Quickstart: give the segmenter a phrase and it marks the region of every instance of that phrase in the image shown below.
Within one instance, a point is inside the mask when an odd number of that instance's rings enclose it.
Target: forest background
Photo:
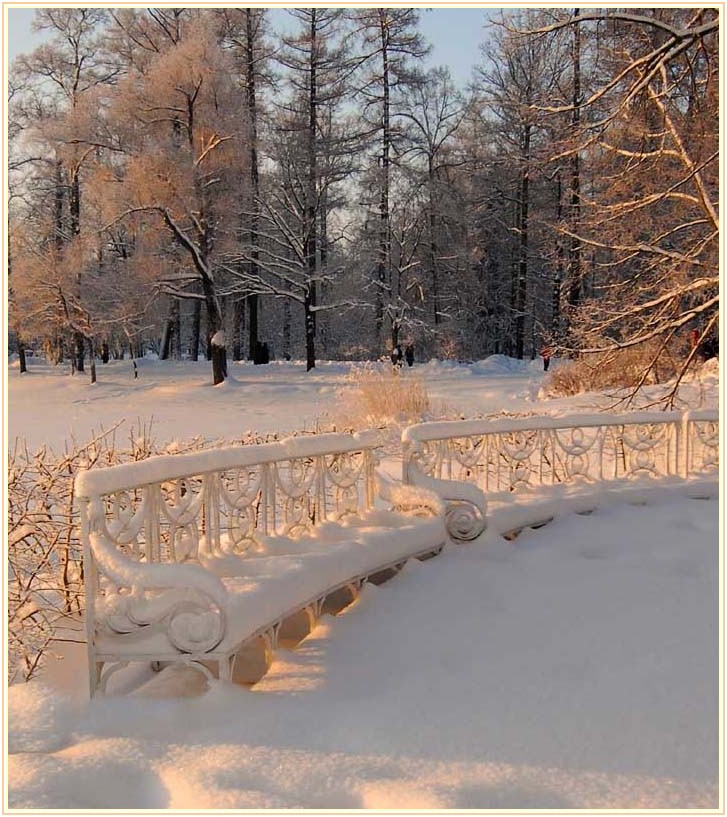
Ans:
[[[719,8],[488,9],[479,62],[465,88],[443,67],[430,67],[418,8],[290,8],[283,34],[271,24],[271,8],[38,8],[34,24],[45,36],[36,49],[11,61],[8,77],[8,312],[11,350],[34,349],[96,377],[96,361],[155,352],[162,358],[210,358],[214,384],[226,379],[227,359],[304,358],[311,369],[318,359],[374,360],[400,345],[412,345],[418,358],[475,359],[498,353],[522,359],[536,356],[545,345],[598,370],[607,358],[618,372],[634,369],[634,384],[682,376],[700,353],[713,352],[719,317]]]

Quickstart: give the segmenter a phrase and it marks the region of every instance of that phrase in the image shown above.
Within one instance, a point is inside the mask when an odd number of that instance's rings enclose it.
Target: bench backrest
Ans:
[[[719,415],[715,409],[690,412],[636,412],[618,415],[604,413],[558,417],[528,417],[421,423],[407,428],[402,435],[404,482],[416,482],[414,471],[433,477],[475,482],[489,497],[560,483],[594,482],[647,477],[672,477],[688,479],[717,469],[719,448]]]
[[[294,437],[271,443],[211,449],[195,453],[153,457],[146,460],[82,472],[75,480],[75,495],[81,511],[82,539],[86,548],[92,532],[100,533],[130,556],[145,562],[179,562],[196,557],[202,546],[210,556],[244,552],[262,535],[298,535],[323,522],[372,508],[375,494],[374,470],[381,441],[377,432],[362,432],[356,435],[332,434]]]

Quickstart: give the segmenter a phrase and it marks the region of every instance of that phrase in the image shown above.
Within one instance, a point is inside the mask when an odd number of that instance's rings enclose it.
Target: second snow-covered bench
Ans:
[[[590,509],[594,495],[604,497],[612,491],[622,497],[626,490],[636,497],[656,482],[686,484],[699,492],[700,480],[712,480],[717,473],[719,453],[719,415],[716,409],[684,412],[638,411],[623,414],[599,413],[558,416],[530,416],[420,423],[403,430],[403,482],[436,489],[446,501],[451,526],[461,528],[461,538],[475,538],[485,527],[476,494],[466,502],[463,482],[485,493],[490,512],[496,512],[500,532],[512,532],[524,526],[544,523],[552,516],[553,508],[566,500],[572,508]],[[447,496],[448,485],[457,485],[457,496]]]
[[[352,600],[365,581],[379,582],[393,574],[410,558],[426,558],[439,552],[448,539],[443,504],[436,492],[394,482],[375,471],[381,444],[376,433],[308,435],[260,445],[232,447],[164,457],[83,472],[76,478],[75,493],[80,507],[86,591],[86,621],[91,695],[105,690],[112,674],[132,662],[189,664],[211,677],[253,682],[266,671],[274,647],[299,642],[322,612],[334,612]],[[449,486],[448,493],[457,495],[457,486]]]

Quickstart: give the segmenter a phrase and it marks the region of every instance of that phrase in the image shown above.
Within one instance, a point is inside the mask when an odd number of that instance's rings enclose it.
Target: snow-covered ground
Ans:
[[[695,500],[668,486],[658,486],[646,505],[608,502],[586,517],[564,512],[548,525],[506,542],[491,531],[470,545],[448,547],[437,559],[411,565],[381,587],[366,587],[357,602],[336,618],[327,616],[296,651],[280,651],[268,676],[252,690],[219,684],[189,698],[189,677],[166,670],[138,695],[87,701],[84,648],[67,645],[40,680],[8,690],[8,805],[12,808],[77,809],[476,809],[717,808],[719,804],[719,507],[717,482]],[[208,365],[143,362],[135,381],[129,361],[101,368],[96,386],[35,361],[26,377],[11,366],[7,381],[9,445],[17,436],[61,450],[70,435],[81,441],[123,419],[126,427],[153,419],[154,437],[161,443],[201,436],[217,439],[314,428],[331,415],[347,382],[350,364],[321,364],[308,375],[301,364],[232,365],[232,381],[211,388]],[[540,365],[491,358],[471,365],[432,363],[418,367],[434,400],[465,416],[501,412],[559,412],[591,408],[597,399],[539,400]],[[706,379],[698,399],[717,404],[716,378]]]
[[[213,388],[209,362],[161,362],[151,359],[139,360],[135,380],[131,361],[117,361],[98,368],[98,382],[91,387],[88,374],[71,376],[67,367],[54,367],[37,358],[32,358],[27,375],[20,375],[15,360],[8,374],[8,437],[11,445],[16,437],[25,438],[32,449],[44,443],[61,452],[66,440],[74,435],[79,442],[89,439],[92,433],[124,421],[119,440],[141,422],[152,423],[154,437],[160,442],[189,439],[199,435],[214,439],[244,437],[249,431],[258,434],[316,429],[332,420],[341,393],[351,386],[348,378],[355,364],[322,361],[308,374],[302,362],[275,362],[263,367],[241,362],[230,364],[230,379]],[[469,365],[435,361],[402,370],[405,377],[409,372],[425,381],[435,411],[465,417],[500,412],[527,412],[593,409],[594,396],[542,401],[537,398],[543,376],[540,361],[522,362],[498,355]]]

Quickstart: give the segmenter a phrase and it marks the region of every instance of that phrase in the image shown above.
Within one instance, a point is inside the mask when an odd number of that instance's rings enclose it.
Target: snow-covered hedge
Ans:
[[[139,426],[132,429],[127,443],[118,441],[118,427],[94,434],[89,442],[72,441],[60,455],[45,446],[33,452],[20,439],[9,453],[7,539],[8,547],[8,676],[10,683],[29,679],[38,674],[54,641],[69,623],[78,621],[84,611],[82,556],[77,515],[74,507],[73,480],[80,470],[142,460],[154,455],[195,451],[231,443],[211,442],[198,438],[181,443],[175,442],[162,448],[156,445],[149,426]],[[267,441],[250,437],[233,442],[245,444]]]

